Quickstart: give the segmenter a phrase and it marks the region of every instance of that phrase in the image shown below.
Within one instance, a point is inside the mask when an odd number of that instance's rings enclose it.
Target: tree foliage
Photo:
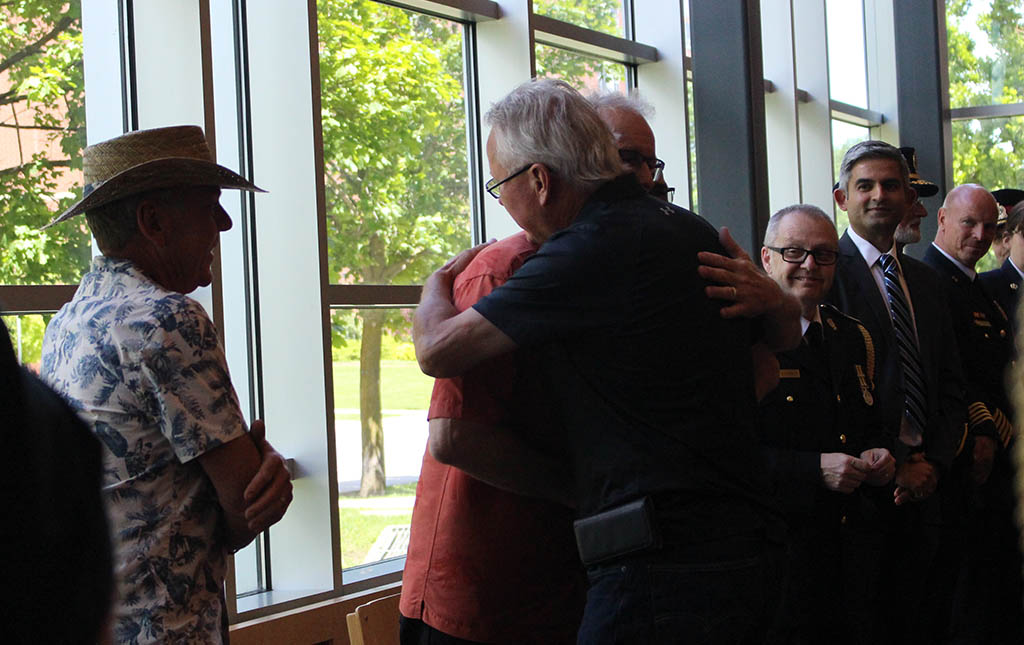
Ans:
[[[538,44],[536,54],[536,66],[537,76],[561,78],[583,92],[596,89],[598,85],[617,86],[625,81],[625,69],[621,64],[611,63],[566,50]],[[621,26],[622,0],[592,0],[568,2],[564,0],[534,0],[535,13],[604,33],[622,36]]]
[[[65,3],[48,0],[22,0],[0,4],[0,14],[6,19],[0,27],[0,135],[6,143],[0,164],[0,284],[76,283],[88,262],[90,247],[84,220],[42,231],[38,229],[74,200],[75,195],[67,190],[69,171],[81,169],[81,152],[85,139],[84,112],[84,86],[79,1]]]
[[[991,0],[986,11],[980,12],[974,25],[969,12],[972,8],[972,0],[947,0],[947,38],[949,57],[949,87],[951,108],[1024,102],[1024,25],[1021,0]],[[1024,188],[1024,117],[955,120],[952,124],[954,184],[977,183],[991,190],[1008,187]],[[983,53],[971,33],[973,28],[984,33],[992,49]],[[979,271],[994,268],[997,262],[990,252],[978,265]]]
[[[421,282],[434,267],[471,242],[463,83],[462,26],[366,0],[318,0],[318,19],[329,270],[333,283],[406,284]],[[360,406],[363,472],[360,494],[381,494],[385,488],[385,475],[380,377],[381,340],[383,333],[404,334],[408,322],[400,313],[377,309],[365,309],[333,316],[332,332],[337,343],[360,337]]]
[[[985,34],[993,49],[986,55],[979,54],[978,45],[971,36],[968,13],[972,3],[968,0],[950,0],[947,4],[947,37],[949,53],[950,102],[952,107],[961,107],[1024,102],[1024,25],[1020,0],[992,0],[988,11],[980,14],[975,27]],[[953,121],[954,184],[978,183],[991,189],[1007,187],[1024,187],[1024,117]]]

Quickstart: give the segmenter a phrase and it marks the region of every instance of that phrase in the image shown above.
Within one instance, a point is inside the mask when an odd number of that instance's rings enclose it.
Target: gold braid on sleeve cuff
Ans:
[[[1002,412],[1001,410],[996,409],[994,413],[991,415],[998,432],[1001,440],[1004,446],[1008,446],[1014,435],[1014,427]]]

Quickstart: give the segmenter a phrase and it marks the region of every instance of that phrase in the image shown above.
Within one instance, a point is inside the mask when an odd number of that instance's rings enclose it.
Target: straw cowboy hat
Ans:
[[[84,185],[82,198],[42,228],[47,228],[76,215],[128,196],[151,190],[179,186],[213,186],[259,192],[266,192],[238,174],[212,161],[212,154],[202,130],[199,126],[173,126],[132,132],[88,147],[83,152]]]

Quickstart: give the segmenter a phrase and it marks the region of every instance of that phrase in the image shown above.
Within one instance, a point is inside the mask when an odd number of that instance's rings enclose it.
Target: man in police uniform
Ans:
[[[832,284],[839,250],[836,230],[830,218],[816,206],[796,205],[782,209],[770,219],[761,253],[763,267],[782,289],[801,301],[804,342],[794,350],[778,354],[780,385],[766,396],[760,407],[763,453],[767,456],[774,491],[791,529],[788,550],[789,571],[776,638],[781,643],[875,643],[874,599],[876,595],[883,535],[874,505],[895,473],[895,461],[890,451],[895,437],[887,435],[874,403],[875,352],[871,336],[859,322],[822,303]]]
[[[1020,295],[1021,284],[1024,279],[1024,233],[1024,201],[1011,209],[1007,216],[1006,227],[1009,249],[1009,255],[999,268],[979,275],[979,281],[988,294],[998,303],[1009,318],[1011,329],[1016,329],[1016,313]]]
[[[1008,215],[1013,208],[1024,200],[1024,191],[1010,188],[1004,188],[992,191],[993,195],[1000,207],[996,230],[996,234],[991,247],[998,263],[1003,264],[1011,253],[1011,241],[1013,230],[1008,224]]]
[[[974,266],[987,252],[996,233],[998,205],[991,193],[979,185],[967,184],[952,189],[939,211],[936,237],[922,259],[943,277],[967,386],[969,434],[973,442],[970,465],[970,477],[965,477],[964,488],[973,488],[967,519],[964,585],[954,618],[954,633],[980,638],[982,642],[1022,642],[1020,560],[1013,523],[1013,468],[1008,449],[1014,434],[1004,377],[1014,350],[1008,317],[977,280]]]
[[[920,226],[922,220],[928,216],[928,211],[920,200],[938,194],[938,186],[932,182],[923,178],[918,174],[916,152],[914,147],[899,147],[900,151],[907,163],[909,172],[909,182],[916,194],[916,198],[907,209],[894,234],[894,241],[900,253],[909,244],[915,244],[921,241],[922,237]]]

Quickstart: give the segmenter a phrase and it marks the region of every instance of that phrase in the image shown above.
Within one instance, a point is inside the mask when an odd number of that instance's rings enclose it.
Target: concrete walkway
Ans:
[[[427,410],[383,410],[386,479],[388,485],[415,482],[418,478],[428,435]],[[361,432],[358,409],[335,409],[336,418],[336,445],[338,472],[339,492],[357,491],[360,485],[361,469]]]

